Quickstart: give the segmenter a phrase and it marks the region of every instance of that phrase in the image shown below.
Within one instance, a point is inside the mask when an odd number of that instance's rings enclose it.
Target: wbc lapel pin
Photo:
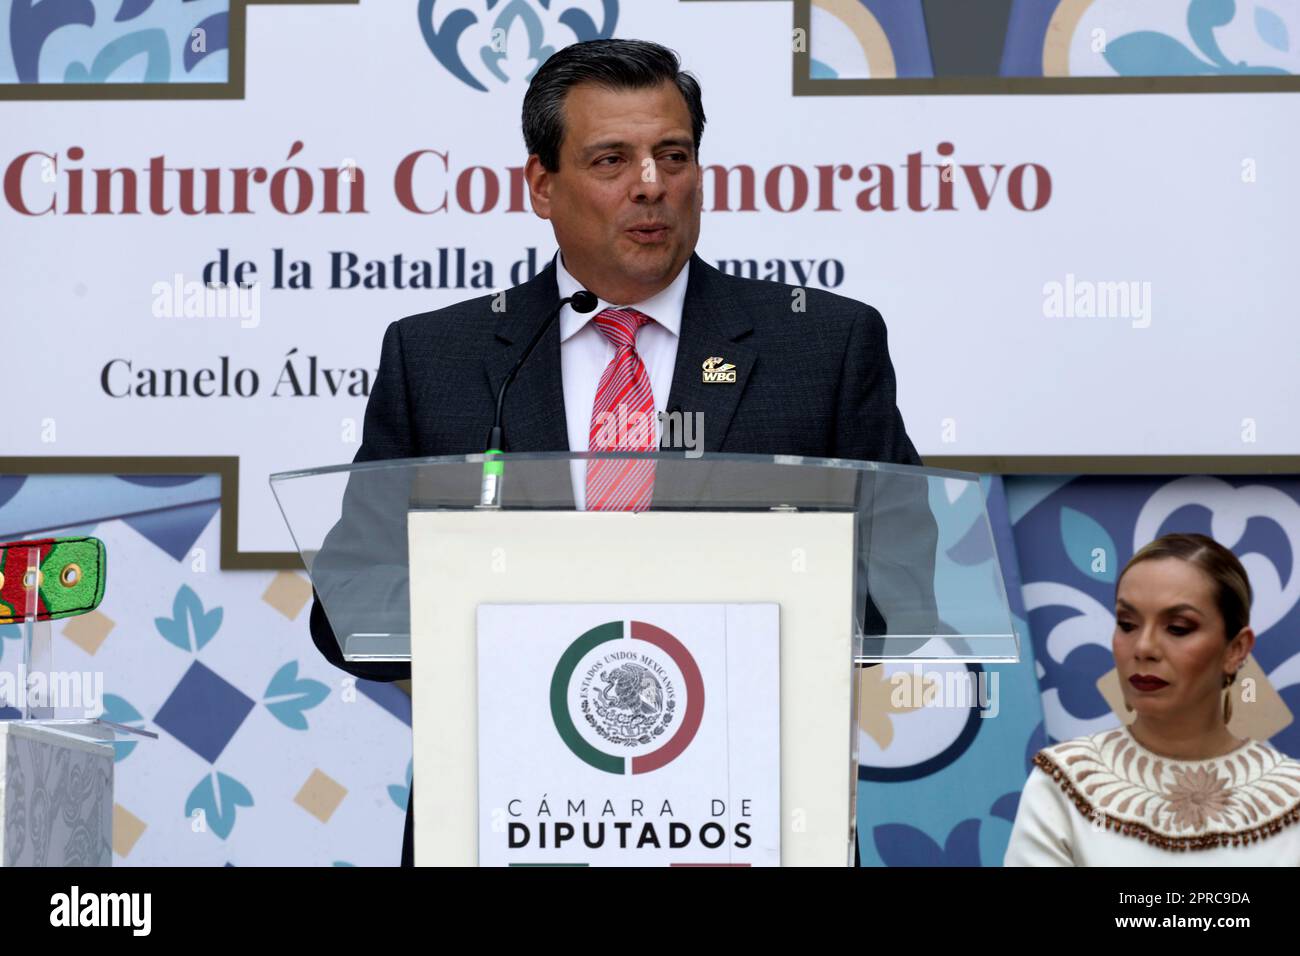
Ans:
[[[721,357],[714,356],[706,359],[702,365],[702,383],[736,383],[735,365],[728,363]]]

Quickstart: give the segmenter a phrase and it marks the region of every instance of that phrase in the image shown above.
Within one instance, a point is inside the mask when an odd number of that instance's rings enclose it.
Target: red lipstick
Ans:
[[[1168,682],[1151,675],[1143,675],[1139,674],[1133,676],[1129,679],[1129,683],[1139,691],[1152,692],[1168,686]]]

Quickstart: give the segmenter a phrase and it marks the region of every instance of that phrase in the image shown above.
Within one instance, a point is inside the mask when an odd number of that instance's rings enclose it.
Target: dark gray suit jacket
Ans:
[[[869,305],[825,291],[727,275],[692,255],[674,371],[666,409],[702,413],[704,452],[780,454],[921,465],[896,405],[895,382],[882,315]],[[494,311],[492,294],[392,322],[384,336],[380,365],[366,409],[362,443],[354,462],[483,453],[500,384],[558,299],[554,260],[534,278],[505,292],[505,311]],[[873,569],[873,589],[901,596],[908,627],[932,627],[932,580],[914,569],[933,566],[937,532],[920,483],[892,480],[885,474],[873,486],[880,515],[874,535],[885,535],[900,558]],[[547,332],[509,390],[504,410],[507,451],[569,451],[560,359],[559,322]],[[405,559],[405,488],[387,496],[399,505],[390,517],[368,513],[359,498],[378,499],[374,476],[328,537],[312,573],[318,589],[333,553],[341,570],[363,566],[348,550],[364,522],[391,525],[390,548]],[[388,681],[410,677],[409,664],[345,663],[319,599],[314,600],[310,622],[314,643],[332,663],[359,677]],[[702,363],[715,355],[736,366],[735,384],[703,383]],[[869,600],[862,623],[867,634],[886,632],[881,612]],[[410,852],[411,819],[408,807],[406,861]],[[401,591],[392,594],[393,605],[406,601]],[[899,624],[880,603],[895,630]]]

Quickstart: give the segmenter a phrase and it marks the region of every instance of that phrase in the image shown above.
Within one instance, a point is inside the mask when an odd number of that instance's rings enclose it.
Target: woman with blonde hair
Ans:
[[[1126,565],[1117,582],[1113,652],[1127,709],[1136,715],[1130,726],[1077,738],[1041,750],[1022,794],[1004,866],[1298,866],[1300,860],[1300,764],[1265,742],[1236,738],[1229,730],[1237,674],[1253,647],[1255,636],[1248,623],[1253,594],[1244,568],[1232,552],[1203,534],[1166,534],[1139,550]]]

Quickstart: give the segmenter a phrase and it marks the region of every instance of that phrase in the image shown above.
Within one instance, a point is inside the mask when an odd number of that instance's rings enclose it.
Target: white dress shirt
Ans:
[[[561,369],[569,449],[574,452],[588,452],[592,415],[599,380],[615,354],[615,348],[591,320],[602,311],[611,308],[633,308],[653,319],[637,331],[636,348],[649,376],[656,413],[664,411],[672,383],[690,264],[688,260],[673,281],[656,295],[637,303],[615,304],[599,298],[596,310],[586,314],[578,313],[566,304],[559,316],[561,343]],[[563,299],[584,288],[565,268],[561,252],[556,253],[558,295]],[[582,460],[571,464],[577,510],[585,509],[586,464]],[[655,443],[661,441],[662,425],[655,414]]]

